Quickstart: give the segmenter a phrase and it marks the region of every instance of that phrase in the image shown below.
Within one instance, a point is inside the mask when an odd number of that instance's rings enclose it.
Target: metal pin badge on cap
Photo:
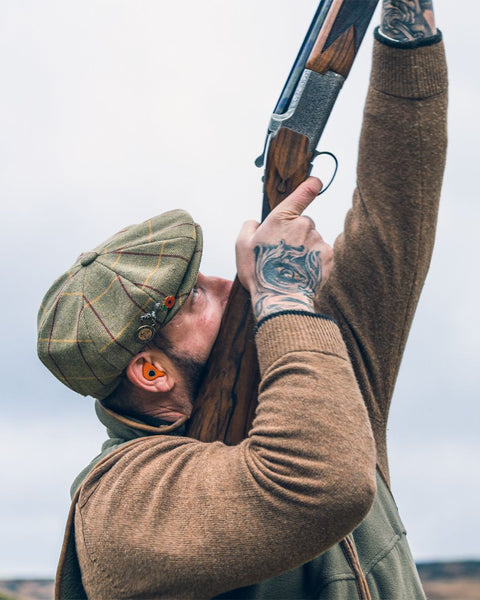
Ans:
[[[170,295],[165,298],[163,305],[160,303],[156,303],[152,311],[140,316],[142,324],[137,330],[136,335],[137,339],[142,342],[145,343],[151,340],[155,333],[155,328],[158,324],[157,315],[160,310],[165,311],[169,310],[175,306],[176,300],[175,296]]]

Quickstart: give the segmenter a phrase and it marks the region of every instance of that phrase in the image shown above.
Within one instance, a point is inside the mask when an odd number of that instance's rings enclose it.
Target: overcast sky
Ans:
[[[47,287],[82,253],[123,227],[174,207],[186,207],[203,226],[206,240],[203,272],[231,277],[235,274],[233,243],[243,220],[260,217],[261,173],[252,163],[261,150],[269,117],[316,6],[316,0],[222,0],[167,2],[163,0],[1,1],[0,27],[0,159],[2,314],[0,453],[0,577],[54,575],[69,503],[68,487],[78,471],[96,455],[105,436],[94,415],[92,400],[71,393],[52,377],[36,358],[36,313]],[[460,5],[447,0],[435,0],[437,22],[445,36],[451,80],[450,145],[434,259],[408,344],[396,390],[389,429],[389,445],[393,487],[415,557],[420,560],[480,558],[479,397],[480,383],[479,334],[480,258],[478,185],[480,84],[478,74],[480,8],[473,0]],[[339,234],[353,191],[357,143],[373,38],[369,30],[353,70],[343,90],[319,148],[335,152],[341,164],[336,182],[309,212],[329,243]],[[327,179],[331,168],[326,162],[317,173]]]

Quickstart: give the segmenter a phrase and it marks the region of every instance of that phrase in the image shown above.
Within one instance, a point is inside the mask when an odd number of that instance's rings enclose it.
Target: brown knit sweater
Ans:
[[[384,478],[389,481],[386,441],[387,419],[395,383],[410,327],[431,259],[446,155],[447,73],[443,43],[413,49],[397,49],[375,42],[371,79],[364,115],[359,151],[357,182],[352,208],[346,218],[344,232],[335,243],[335,271],[328,281],[318,301],[318,311],[331,316],[339,323],[370,417],[377,447],[378,463]]]
[[[413,50],[392,49],[376,42],[372,75],[361,140],[357,191],[344,230],[335,246],[335,270],[318,300],[318,310],[338,322],[311,315],[281,315],[262,323],[256,338],[262,378],[257,413],[250,436],[237,447],[203,443],[175,435],[154,435],[133,439],[103,459],[90,473],[74,499],[59,574],[58,597],[68,597],[67,589],[78,574],[71,566],[78,556],[85,592],[92,598],[205,598],[276,575],[312,559],[343,538],[361,522],[371,506],[375,490],[375,459],[388,479],[385,432],[390,401],[408,331],[430,260],[445,153],[446,74],[442,44]]]
[[[367,415],[343,341],[334,322],[317,317],[290,315],[273,318],[262,325],[257,336],[262,377],[257,415],[249,439],[233,448],[220,443],[206,444],[185,437],[153,436],[133,441],[104,459],[87,479],[80,492],[75,515],[75,537],[86,593],[93,598],[209,598],[223,591],[251,583],[253,578],[266,578],[313,558],[350,532],[368,512],[375,493],[375,452]]]

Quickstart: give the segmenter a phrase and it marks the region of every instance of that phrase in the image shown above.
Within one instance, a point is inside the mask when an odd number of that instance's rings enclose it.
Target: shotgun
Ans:
[[[274,110],[269,123],[263,154],[256,161],[257,166],[264,167],[262,219],[310,175],[314,159],[319,154],[316,149],[339,92],[349,72],[379,0],[321,0]],[[187,429],[187,435],[206,442],[220,440],[230,445],[237,444],[248,435],[256,409],[259,379],[259,371],[254,340],[255,321],[251,309],[250,298],[236,277],[233,284],[218,336],[211,353]]]

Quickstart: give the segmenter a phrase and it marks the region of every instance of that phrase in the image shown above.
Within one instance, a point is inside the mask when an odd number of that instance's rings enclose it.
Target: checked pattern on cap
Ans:
[[[68,271],[56,280],[44,298],[38,317],[38,353],[41,360],[61,382],[79,393],[103,399],[118,385],[121,375],[132,358],[142,349],[149,338],[138,334],[139,329],[147,323],[153,335],[176,315],[196,282],[202,251],[202,234],[200,228],[185,211],[174,210],[123,230],[90,252],[82,254]]]

